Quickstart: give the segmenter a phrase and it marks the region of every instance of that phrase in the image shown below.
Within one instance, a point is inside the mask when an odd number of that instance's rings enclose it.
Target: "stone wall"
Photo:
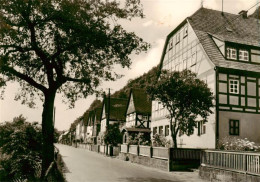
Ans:
[[[199,174],[202,179],[208,180],[212,182],[260,182],[260,176],[258,176],[242,173],[225,170],[214,168],[203,166],[201,166],[199,170]]]
[[[168,166],[168,160],[153,158],[143,156],[139,156],[127,153],[119,153],[119,159],[123,160],[128,161],[139,164],[146,166],[155,168],[160,169],[166,171],[168,171],[169,167]]]

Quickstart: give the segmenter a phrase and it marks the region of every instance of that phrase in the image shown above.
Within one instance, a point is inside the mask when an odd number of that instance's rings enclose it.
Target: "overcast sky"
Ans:
[[[146,17],[143,19],[135,19],[130,22],[123,24],[126,29],[135,33],[151,44],[151,49],[146,53],[132,56],[132,64],[131,69],[117,69],[116,71],[126,76],[115,82],[103,83],[102,87],[105,89],[109,87],[112,88],[112,93],[126,85],[127,80],[135,78],[150,70],[154,66],[158,65],[160,60],[161,55],[166,36],[180,23],[187,17],[192,15],[197,10],[201,7],[203,1],[203,7],[217,10],[221,10],[221,6],[222,0],[145,0],[141,0]],[[21,114],[26,117],[28,121],[36,121],[41,122],[42,104],[39,102],[36,109],[31,109],[24,105],[21,105],[21,101],[14,101],[15,93],[19,91],[18,83],[9,83],[5,92],[4,99],[0,101],[0,122],[12,120],[15,116],[19,116]],[[61,97],[57,94],[55,103],[56,109],[55,127],[60,130],[65,130],[69,129],[70,125],[75,119],[83,114],[88,108],[91,103],[95,98],[94,96],[90,96],[86,99],[81,99],[76,102],[75,108],[71,109],[66,105],[61,102]],[[224,0],[224,11],[235,14],[242,10],[247,10],[256,4],[260,0]],[[250,14],[257,8],[254,8],[248,13]]]

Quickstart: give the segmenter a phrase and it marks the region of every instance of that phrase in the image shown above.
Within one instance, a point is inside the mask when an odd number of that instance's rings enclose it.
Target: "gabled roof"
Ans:
[[[88,125],[89,115],[89,111],[87,112],[85,112],[83,116],[84,125],[86,125],[84,126]]]
[[[102,110],[102,108],[97,108],[94,110],[96,118],[95,123],[96,124],[100,124],[101,120]]]
[[[259,25],[260,25],[257,19],[248,17],[244,19],[242,15],[238,15],[227,13],[219,11],[203,8],[198,9],[191,17],[187,18],[188,21],[194,30],[204,49],[206,53],[215,66],[219,67],[236,69],[240,69],[249,71],[260,72],[260,66],[255,64],[251,64],[235,61],[226,60],[225,58],[217,47],[212,38],[212,37],[216,37],[221,40],[227,42],[231,42],[259,47],[260,38]]]
[[[94,110],[90,111],[89,110],[89,114],[87,126],[93,126],[94,122],[95,114]]]
[[[151,115],[151,106],[152,104],[145,90],[141,89],[138,89],[134,88],[136,89],[131,89],[128,101],[127,109],[128,108],[130,103],[131,97],[132,95],[133,97],[134,108],[129,108],[127,112],[129,113],[136,112],[140,114],[146,114]]]
[[[110,98],[110,111],[109,120],[121,121],[125,121],[125,115],[127,103],[127,99],[114,98]],[[105,112],[108,113],[108,107],[109,99],[105,97],[103,101],[103,106],[102,111],[104,107],[104,102],[105,104]]]
[[[211,37],[215,37],[224,42],[231,42],[239,44],[251,45],[260,48],[260,35],[259,28],[260,24],[259,20],[253,17],[249,17],[245,18],[241,15],[237,14],[238,15],[233,14],[210,9],[205,8],[201,8],[194,13],[194,14],[187,18],[170,33],[167,37],[163,53],[161,59],[160,68],[162,68],[162,64],[167,46],[169,40],[172,35],[180,29],[185,23],[189,22],[200,42],[207,55],[211,61],[216,67],[225,68],[229,68],[238,70],[242,70],[256,72],[260,72],[260,65],[258,64],[243,63],[243,62],[227,60],[222,54]]]

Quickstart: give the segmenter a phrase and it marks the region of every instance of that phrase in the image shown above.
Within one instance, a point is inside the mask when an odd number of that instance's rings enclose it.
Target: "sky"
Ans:
[[[186,18],[191,15],[203,5],[203,7],[211,9],[220,10],[222,9],[222,0],[141,0],[145,16],[145,19],[134,19],[130,22],[122,22],[122,24],[126,30],[134,32],[146,41],[151,44],[151,48],[146,53],[142,53],[138,55],[131,55],[132,63],[130,69],[123,69],[116,67],[114,68],[117,73],[124,74],[124,77],[114,82],[103,82],[101,86],[106,92],[110,87],[112,93],[124,87],[129,79],[133,79],[148,71],[153,67],[159,64],[163,48],[167,35]],[[14,101],[15,93],[19,92],[19,87],[17,83],[9,83],[6,88],[3,100],[0,100],[0,122],[11,121],[13,118],[22,114],[27,120],[32,122],[35,121],[41,122],[42,110],[42,104],[39,100],[35,109],[31,109],[26,106],[21,104],[21,101]],[[55,127],[59,130],[68,130],[71,123],[83,114],[89,107],[95,98],[95,96],[90,96],[86,99],[82,99],[77,101],[73,109],[69,109],[68,105],[61,102],[61,96],[57,94],[55,102],[56,111],[55,118]],[[247,10],[260,1],[258,0],[223,0],[223,10],[230,13],[237,14],[242,10]],[[249,12],[250,15],[257,8],[253,8]]]

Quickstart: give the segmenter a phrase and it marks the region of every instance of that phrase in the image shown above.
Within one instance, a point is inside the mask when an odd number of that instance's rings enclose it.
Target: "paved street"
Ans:
[[[65,163],[69,171],[69,172],[65,174],[68,182],[200,182],[204,182],[198,177],[198,173],[194,172],[166,172],[156,169],[147,167],[113,158],[107,157],[97,153],[89,151],[85,149],[76,148],[64,145],[60,144],[56,145],[59,149]]]

